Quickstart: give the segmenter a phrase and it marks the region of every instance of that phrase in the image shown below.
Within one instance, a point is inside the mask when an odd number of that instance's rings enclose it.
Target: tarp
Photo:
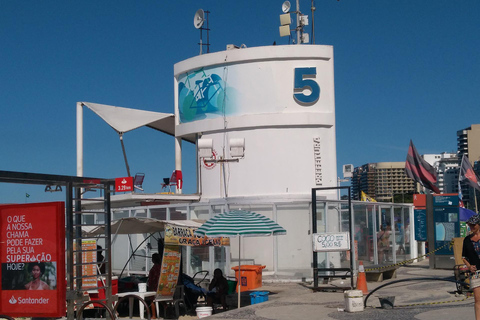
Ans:
[[[167,225],[171,225],[184,227],[199,228],[203,223],[192,220],[161,220],[152,218],[136,217],[126,217],[111,222],[111,234],[146,234],[164,231]],[[104,227],[102,226],[89,231],[85,230],[84,231],[87,236],[95,236],[104,234]]]
[[[116,131],[120,134],[145,126],[166,133],[175,137],[175,118],[174,114],[149,111],[127,108],[107,105],[88,102],[82,102],[83,105],[87,107],[99,116]],[[186,137],[181,138],[185,140],[194,143],[195,141]]]

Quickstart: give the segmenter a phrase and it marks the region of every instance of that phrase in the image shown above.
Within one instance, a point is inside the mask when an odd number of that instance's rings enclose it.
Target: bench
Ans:
[[[371,265],[365,268],[365,270],[366,278],[367,282],[381,282],[388,279],[396,278],[396,271],[398,268],[398,266],[373,265],[372,265]]]

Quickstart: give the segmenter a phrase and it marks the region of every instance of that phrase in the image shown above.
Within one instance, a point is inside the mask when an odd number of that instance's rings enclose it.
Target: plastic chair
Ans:
[[[144,191],[143,187],[143,183],[145,175],[144,173],[137,173],[134,178],[134,183],[133,181],[134,187],[134,188],[139,190]]]
[[[174,170],[170,178],[170,182],[169,184],[170,188],[171,186],[175,186],[176,187],[178,183],[177,178],[176,170]]]
[[[182,171],[180,170],[174,170],[170,178],[163,178],[162,189],[166,189],[168,186],[170,194],[172,192],[171,189],[172,186],[178,187],[180,189],[182,188],[183,180]]]
[[[180,306],[182,306],[187,314],[187,309],[186,304],[184,298],[184,286],[182,285],[177,285],[175,289],[175,291],[173,297],[160,297],[156,299],[155,298],[156,311],[158,316],[159,312],[159,306],[158,302],[162,302],[164,311],[164,318],[166,318],[167,312],[167,310],[169,306],[173,306],[175,310],[175,315],[177,320],[178,319],[180,315]]]

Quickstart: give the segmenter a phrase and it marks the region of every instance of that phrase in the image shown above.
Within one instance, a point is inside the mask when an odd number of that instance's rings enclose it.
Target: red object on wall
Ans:
[[[182,171],[180,170],[174,170],[171,176],[169,183],[170,186],[177,186],[178,189],[182,189],[183,182],[182,175]]]
[[[183,180],[182,171],[180,170],[175,170],[175,172],[174,172],[176,177],[177,183],[177,185],[178,189],[182,189],[183,184]]]
[[[16,317],[63,317],[65,313],[66,290],[65,283],[65,209],[64,202],[51,202],[47,203],[40,203],[0,206],[0,240],[2,244],[0,248],[2,285],[0,291],[0,314]],[[39,273],[41,282],[34,279]],[[29,270],[28,274],[23,270]]]
[[[426,206],[426,195],[424,194],[414,194],[413,197],[413,201],[415,208],[425,208]]]

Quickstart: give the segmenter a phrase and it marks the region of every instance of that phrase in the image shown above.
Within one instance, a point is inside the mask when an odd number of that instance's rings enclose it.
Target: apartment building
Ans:
[[[462,130],[457,131],[457,138],[458,158],[460,162],[464,154],[468,157],[473,167],[475,161],[480,161],[480,124],[472,124],[471,126]]]
[[[352,183],[352,195],[353,199],[358,200],[360,199],[360,192],[362,191],[379,202],[393,202],[394,195],[403,194],[412,194],[415,190],[415,183],[408,177],[406,175],[404,170],[405,166],[405,162],[379,162],[377,163],[369,163],[355,168],[353,172]]]
[[[459,163],[457,153],[452,153],[444,152],[440,154],[426,154],[422,156],[428,163],[434,167],[437,173],[437,186],[442,193],[458,193],[458,185]]]
[[[480,124],[472,124],[471,126],[462,130],[457,131],[457,137],[458,159],[459,165],[461,161],[464,154],[466,155],[474,168],[476,163],[480,162]],[[467,184],[462,183],[461,187],[462,189],[463,199],[464,203],[467,208],[475,208],[474,197],[474,189],[467,186]],[[477,170],[474,170],[479,174],[478,166],[477,164]]]

